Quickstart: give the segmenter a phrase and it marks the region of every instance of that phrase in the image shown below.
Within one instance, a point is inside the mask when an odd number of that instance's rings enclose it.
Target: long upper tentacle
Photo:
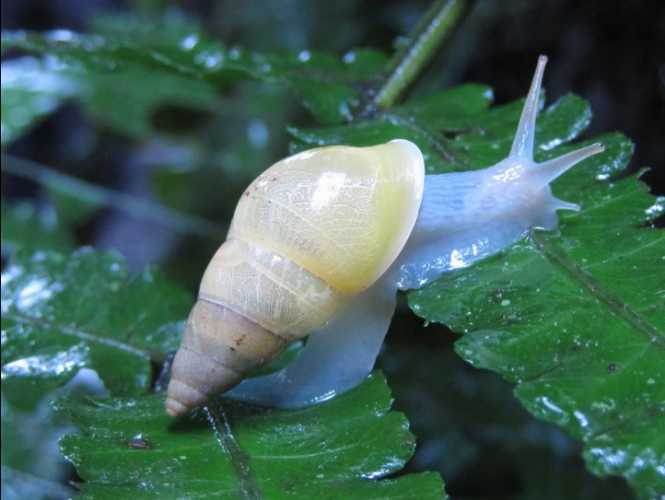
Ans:
[[[538,100],[545,67],[547,62],[547,56],[541,55],[538,59],[537,67],[522,112],[511,150],[510,156],[525,158],[531,160],[533,159],[533,153],[536,119],[538,112]]]

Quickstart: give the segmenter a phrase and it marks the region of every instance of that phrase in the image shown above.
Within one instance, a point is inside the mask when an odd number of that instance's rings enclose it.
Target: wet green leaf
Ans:
[[[425,473],[387,480],[375,481],[401,469],[414,451],[415,440],[403,415],[390,411],[391,396],[383,378],[375,374],[363,386],[329,403],[301,411],[261,410],[230,402],[212,408],[213,422],[201,418],[177,424],[165,414],[162,395],[137,396],[146,392],[150,379],[150,359],[177,348],[180,323],[192,299],[169,285],[151,271],[130,278],[119,257],[82,249],[68,257],[53,253],[17,254],[2,274],[2,362],[3,426],[7,428],[16,422],[8,413],[10,408],[32,411],[59,392],[69,393],[72,378],[83,368],[94,369],[112,395],[133,395],[134,399],[116,399],[82,402],[69,397],[64,414],[83,432],[63,439],[63,450],[85,482],[85,493],[93,497],[194,495],[227,493],[230,497],[259,490],[274,499],[283,496],[306,498],[326,487],[336,496],[391,498],[414,493],[420,498],[440,498],[444,488],[437,473]],[[21,448],[22,441],[3,441],[3,464],[8,463],[8,488],[56,486],[28,476],[32,457]],[[57,432],[50,418],[31,427],[33,433]]]
[[[528,410],[539,417],[562,426],[586,443],[585,457],[590,468],[598,474],[616,473],[626,476],[646,499],[663,488],[665,449],[662,430],[665,425],[665,393],[661,381],[665,380],[665,362],[663,338],[662,252],[665,239],[661,231],[637,227],[646,222],[645,211],[654,203],[643,187],[630,177],[613,185],[610,192],[598,183],[584,194],[587,210],[576,217],[566,217],[560,235],[537,233],[501,256],[479,264],[473,270],[458,272],[409,298],[413,309],[430,320],[443,321],[466,335],[456,344],[457,352],[475,366],[495,370],[518,385],[515,392]]]
[[[404,314],[394,318],[380,365],[385,373],[396,401],[395,407],[409,416],[410,428],[418,436],[419,444],[409,470],[438,470],[446,481],[446,489],[452,497],[531,499],[546,500],[625,500],[633,498],[628,484],[620,477],[599,478],[587,471],[580,455],[582,445],[555,425],[544,422],[530,415],[512,394],[512,385],[493,372],[475,369],[458,357],[451,347],[457,336],[434,323],[423,329],[420,319]],[[469,485],[469,476],[482,471],[483,480]]]
[[[378,111],[373,118],[346,125],[311,129],[290,127],[289,131],[295,139],[291,150],[297,151],[323,145],[344,144],[363,146],[378,144],[397,138],[409,139],[417,144],[423,153],[428,174],[433,174],[482,168],[500,161],[509,150],[522,106],[522,100],[486,110],[491,100],[491,93],[488,88],[480,85],[466,85],[438,93],[386,111]],[[590,110],[588,104],[577,96],[571,94],[564,96],[541,113],[537,127],[540,150],[548,151],[564,142],[574,139],[590,123]]]
[[[439,499],[444,495],[441,480],[436,473],[411,474],[394,479],[382,479],[400,470],[413,453],[415,441],[404,415],[390,410],[392,400],[382,375],[375,373],[361,386],[326,403],[298,411],[265,410],[223,400],[210,406],[207,420],[204,412],[191,419],[176,422],[164,413],[162,395],[82,403],[63,403],[63,409],[82,432],[66,436],[61,443],[62,450],[84,480],[83,493],[86,498],[169,498],[194,496],[224,498],[399,498]]]
[[[305,51],[293,54],[263,54],[235,47],[230,48],[204,34],[199,27],[178,18],[170,18],[161,23],[122,17],[122,21],[98,23],[98,33],[86,35],[65,30],[58,30],[43,34],[23,32],[2,32],[2,47],[21,49],[44,57],[40,59],[28,58],[3,62],[3,73],[11,71],[6,79],[3,75],[3,144],[14,139],[36,120],[53,110],[64,97],[74,97],[81,100],[92,115],[119,133],[139,138],[155,133],[154,122],[155,112],[163,105],[186,107],[208,113],[223,113],[225,105],[219,92],[237,79],[250,79],[285,86],[294,90],[302,102],[321,123],[340,123],[349,119],[354,107],[358,106],[363,86],[380,76],[386,60],[381,53],[365,49],[349,52],[341,59],[330,54]],[[40,77],[38,85],[31,76],[37,71]]]
[[[71,425],[52,414],[50,404],[53,399],[64,394],[88,393],[137,394],[147,391],[151,378],[150,354],[161,351],[162,355],[179,341],[177,323],[186,313],[189,297],[165,282],[155,272],[147,271],[136,277],[129,277],[122,258],[109,254],[97,254],[89,250],[80,250],[67,257],[42,250],[29,255],[32,247],[50,248],[69,245],[69,240],[57,231],[53,236],[44,228],[35,231],[42,219],[35,216],[32,205],[10,207],[6,215],[3,204],[3,248],[6,243],[5,230],[21,248],[9,261],[2,275],[2,498],[63,498],[72,494],[64,479],[69,471],[57,448],[58,437]],[[102,377],[101,382],[91,369]]]
[[[187,294],[167,283],[154,271],[146,271],[136,276],[129,275],[121,258],[113,254],[100,254],[84,249],[66,257],[60,254],[40,252],[17,255],[2,272],[2,392],[4,397],[19,410],[30,410],[46,395],[66,384],[83,368],[95,369],[109,393],[117,395],[134,395],[143,393],[148,389],[151,378],[151,356],[158,357],[177,347],[181,322],[187,312],[191,299]]]
[[[475,366],[495,370],[518,385],[515,392],[526,408],[538,417],[558,424],[586,443],[584,455],[590,470],[600,475],[623,474],[644,498],[665,489],[665,333],[665,296],[663,292],[664,233],[650,226],[650,220],[663,211],[663,201],[654,199],[635,177],[612,180],[626,165],[632,153],[632,142],[619,134],[607,134],[595,139],[606,144],[606,151],[576,167],[555,183],[554,191],[561,198],[583,204],[582,213],[561,215],[560,233],[535,233],[499,256],[447,276],[431,286],[408,295],[412,309],[428,321],[438,321],[465,335],[457,344],[457,352]],[[349,125],[313,129],[291,128],[294,151],[327,144],[371,145],[402,137],[416,142],[424,153],[429,174],[487,167],[505,157],[510,147],[522,105],[521,100],[486,110],[492,94],[483,86],[465,86],[436,94],[386,111],[377,111],[370,119]],[[536,160],[542,161],[574,148],[568,144],[588,126],[591,116],[588,104],[575,95],[566,95],[545,109],[538,119]]]
[[[139,138],[155,133],[153,117],[160,105],[179,106],[209,112],[220,106],[220,100],[214,89],[206,83],[177,74],[144,68],[137,64],[128,64],[115,72],[108,68],[90,68],[72,61],[63,61],[52,58],[35,59],[31,56],[2,63],[2,73],[11,68],[15,82],[11,87],[3,81],[2,120],[3,129],[2,144],[9,143],[23,133],[31,125],[54,110],[66,98],[78,99],[84,104],[87,111],[102,123],[121,134]]]
[[[562,215],[559,233],[535,232],[500,255],[451,274],[423,290],[409,294],[410,307],[426,320],[444,323],[464,335],[456,344],[457,353],[476,367],[494,370],[516,384],[515,393],[525,407],[538,417],[561,426],[585,443],[584,456],[589,468],[598,475],[619,474],[627,478],[641,497],[650,498],[665,490],[665,325],[663,283],[665,233],[650,226],[650,220],[662,210],[662,201],[656,201],[635,177],[607,181],[625,166],[633,149],[631,142],[617,133],[597,138],[607,146],[607,152],[576,167],[553,186],[556,195],[583,205],[582,213]],[[542,159],[573,149],[567,145],[550,151],[550,145],[566,142],[587,119],[574,112],[558,117],[561,101],[550,108],[549,121],[543,120],[539,136]],[[506,141],[499,149],[505,151],[510,145]],[[513,128],[506,123],[506,135]]]
[[[63,100],[75,94],[78,90],[76,83],[65,75],[50,71],[41,60],[30,57],[26,57],[2,62],[0,90],[1,98],[1,126],[0,141],[3,146],[14,140],[24,133],[35,123],[55,110]]]

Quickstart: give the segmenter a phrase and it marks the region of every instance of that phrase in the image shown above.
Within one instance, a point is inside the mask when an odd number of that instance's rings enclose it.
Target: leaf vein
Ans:
[[[54,329],[59,330],[62,334],[73,336],[79,339],[100,344],[121,350],[128,353],[145,358],[150,358],[150,354],[148,351],[138,348],[126,343],[95,333],[82,330],[71,325],[60,324],[42,319],[24,315],[15,311],[4,313],[5,317],[18,323],[34,325],[40,328],[47,329]]]
[[[621,318],[637,331],[643,334],[648,339],[650,343],[665,350],[665,334],[643,319],[626,304],[603,287],[589,274],[555,248],[553,244],[547,240],[544,234],[533,230],[531,235],[537,249],[550,263],[565,271],[568,276],[581,285],[594,297],[602,303],[617,316]]]

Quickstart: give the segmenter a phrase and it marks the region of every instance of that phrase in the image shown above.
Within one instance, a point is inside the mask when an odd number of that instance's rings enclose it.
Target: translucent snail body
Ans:
[[[316,148],[279,161],[257,178],[239,200],[228,237],[211,261],[203,277],[197,301],[189,317],[182,343],[173,363],[166,404],[167,413],[177,416],[199,405],[212,395],[225,392],[229,397],[278,407],[300,407],[322,401],[357,385],[371,371],[394,312],[396,290],[419,288],[448,272],[499,251],[524,236],[532,227],[556,228],[556,209],[578,210],[578,206],[554,198],[548,184],[578,162],[604,149],[598,143],[539,164],[532,160],[539,92],[546,59],[541,55],[509,156],[495,165],[479,171],[424,176],[423,156],[415,144],[400,139],[381,145],[362,148],[343,146]],[[248,374],[277,355],[290,341],[309,335],[306,346],[287,368],[270,375],[246,379]]]

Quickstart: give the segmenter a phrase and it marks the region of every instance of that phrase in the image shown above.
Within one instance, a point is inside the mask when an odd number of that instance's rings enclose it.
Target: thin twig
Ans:
[[[226,228],[200,217],[183,213],[166,207],[157,203],[125,193],[93,184],[59,172],[36,162],[8,155],[2,154],[2,171],[18,177],[30,180],[49,188],[95,205],[109,207],[126,213],[134,217],[152,221],[181,233],[195,234],[218,241],[222,239],[226,232]]]
[[[373,104],[380,107],[389,108],[401,97],[403,93],[415,80],[445,39],[453,30],[467,9],[469,2],[465,0],[437,0],[432,5],[409,37],[409,43],[395,53],[389,65],[390,74],[374,98]]]

